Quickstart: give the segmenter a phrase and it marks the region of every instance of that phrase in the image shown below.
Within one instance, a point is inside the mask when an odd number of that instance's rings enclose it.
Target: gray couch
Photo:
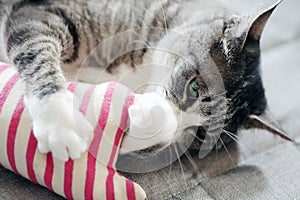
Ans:
[[[264,131],[251,130],[241,132],[239,136],[241,137],[239,144],[234,143],[228,144],[231,160],[225,150],[220,150],[217,155],[214,151],[203,159],[194,158],[200,173],[197,177],[193,176],[193,168],[187,158],[182,158],[183,170],[177,161],[170,166],[156,172],[145,174],[127,175],[132,179],[141,184],[147,192],[149,199],[250,199],[300,199],[300,146],[282,140]],[[300,0],[285,0],[277,9],[266,27],[262,40],[263,55],[262,60],[262,68],[263,78],[270,106],[274,114],[291,136],[300,140],[300,39]],[[45,189],[34,184],[3,169],[0,169],[0,200],[9,199],[62,199]],[[255,6],[257,0],[242,1],[238,0],[221,0],[224,4],[240,12]]]

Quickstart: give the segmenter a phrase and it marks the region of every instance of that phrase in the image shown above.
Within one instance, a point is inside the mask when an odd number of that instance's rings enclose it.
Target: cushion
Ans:
[[[31,119],[24,105],[24,89],[18,74],[15,69],[6,64],[0,63],[0,162],[0,166],[10,170],[30,180],[35,183],[46,187],[52,191],[68,199],[121,199],[146,199],[145,191],[137,184],[127,179],[117,172],[115,168],[123,135],[127,127],[128,113],[128,108],[134,101],[134,94],[126,87],[115,82],[104,83],[96,86],[87,84],[71,82],[68,88],[79,100],[78,108],[84,114],[94,127],[94,136],[87,152],[82,155],[80,159],[63,162],[53,159],[52,154],[41,154],[37,149],[37,142],[32,131]]]

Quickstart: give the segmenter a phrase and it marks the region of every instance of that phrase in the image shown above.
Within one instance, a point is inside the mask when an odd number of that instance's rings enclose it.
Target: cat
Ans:
[[[105,67],[105,78],[117,80],[122,73],[117,66],[125,62],[133,72],[142,64],[148,62],[146,58],[151,54],[150,62],[172,67],[171,73],[154,69],[149,77],[163,77],[164,85],[163,89],[158,89],[158,93],[164,93],[165,97],[178,117],[182,114],[189,117],[178,128],[183,130],[175,139],[183,142],[188,128],[199,138],[203,140],[201,144],[195,140],[191,148],[199,148],[206,145],[214,147],[215,132],[221,131],[221,138],[228,140],[226,133],[237,133],[240,128],[260,128],[268,130],[287,139],[291,140],[267,114],[267,104],[260,74],[260,38],[265,25],[271,14],[279,2],[256,15],[238,16],[214,2],[205,0],[99,0],[63,0],[59,1],[49,0],[30,0],[16,1],[0,0],[1,18],[0,41],[5,47],[0,53],[0,60],[15,65],[25,86],[26,94],[26,105],[33,121],[33,127],[41,152],[55,152],[54,157],[63,160],[78,158],[84,149],[80,147],[78,140],[86,145],[92,134],[89,122],[82,117],[85,132],[78,135],[73,127],[72,114],[81,115],[80,112],[72,109],[72,96],[66,89],[67,75],[78,72],[79,67],[94,48],[109,37],[129,30],[134,33],[129,39],[113,41],[97,49],[90,63]],[[111,56],[115,51],[125,50],[132,44],[135,50],[125,54],[116,59]],[[171,49],[179,53],[176,55],[164,52],[157,49]],[[68,152],[68,146],[78,147],[76,152]],[[91,82],[88,75],[80,81]],[[216,76],[222,80],[222,84],[216,84]],[[151,52],[149,47],[157,48]],[[159,29],[164,31],[154,31]]]

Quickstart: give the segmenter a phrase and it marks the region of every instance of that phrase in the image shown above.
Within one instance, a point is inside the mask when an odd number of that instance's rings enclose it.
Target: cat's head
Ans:
[[[173,139],[169,138],[174,143],[166,147],[167,142],[157,141],[157,145],[148,146],[144,149],[133,152],[128,156],[121,157],[118,161],[117,168],[124,170],[147,172],[167,166],[188,148],[199,150],[199,156],[204,156],[215,147],[229,139],[242,128],[258,128],[265,129],[284,138],[291,140],[281,129],[279,125],[269,116],[265,94],[260,72],[260,38],[266,23],[278,3],[258,14],[250,16],[233,16],[223,11],[218,13],[212,18],[208,16],[191,21],[174,31],[168,33],[160,42],[153,56],[153,63],[160,65],[152,76],[156,84],[162,84],[165,88],[156,92],[165,92],[166,98],[176,115],[178,124],[178,128]],[[219,135],[223,141],[217,143]]]
[[[173,106],[177,113],[181,112],[186,116],[193,116],[197,115],[199,118],[198,122],[189,119],[182,123],[183,128],[189,128],[196,132],[199,138],[204,140],[204,138],[210,143],[214,144],[212,141],[215,137],[206,137],[205,133],[213,136],[215,130],[221,130],[221,137],[228,139],[227,133],[235,133],[242,128],[259,128],[266,129],[289,140],[288,137],[267,114],[267,105],[264,88],[262,83],[260,71],[260,38],[266,23],[273,11],[280,2],[254,16],[232,16],[224,12],[211,19],[197,19],[184,25],[178,29],[179,34],[170,33],[159,43],[159,49],[172,49],[164,53],[158,50],[154,55],[154,62],[173,67],[172,71],[167,79],[166,96]]]

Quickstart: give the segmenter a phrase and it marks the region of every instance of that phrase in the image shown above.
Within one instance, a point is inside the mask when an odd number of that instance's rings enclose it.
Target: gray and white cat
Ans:
[[[71,76],[78,71],[78,67],[96,46],[110,37],[129,30],[134,33],[130,40],[117,40],[97,49],[93,61],[99,66],[108,66],[105,70],[107,79],[117,80],[122,73],[118,67],[120,63],[127,63],[130,70],[135,69],[141,64],[148,62],[146,58],[150,53],[149,47],[172,49],[177,55],[154,50],[150,62],[172,67],[171,74],[153,70],[153,75],[158,74],[165,78],[166,98],[177,114],[182,113],[192,116],[199,116],[201,120],[191,120],[189,125],[200,138],[207,136],[207,142],[218,128],[235,134],[240,128],[261,128],[266,129],[285,138],[290,139],[267,115],[267,105],[259,69],[260,55],[260,48],[259,41],[265,24],[278,3],[256,15],[244,16],[237,16],[230,11],[211,1],[203,0],[91,0],[84,1],[78,0],[30,0],[16,1],[0,0],[1,17],[0,36],[1,49],[0,56],[1,61],[12,63],[16,66],[26,89],[26,104],[33,121],[33,127],[41,152],[64,152],[64,157],[54,153],[54,156],[65,161],[67,156],[78,158],[83,150],[78,142],[80,138],[89,138],[90,124],[81,116],[86,132],[78,136],[74,129],[72,101],[72,95],[67,91],[65,74]],[[217,84],[213,83],[212,73],[210,69],[218,69],[224,85],[224,90],[220,91]],[[135,44],[134,49],[117,59],[112,59],[111,55],[116,51],[121,51],[132,45],[137,39],[142,46]],[[215,108],[221,111],[228,107],[227,112],[219,115],[210,111]],[[90,75],[83,76],[82,81],[91,82]],[[197,131],[197,127],[203,127],[206,131],[206,135],[201,131]],[[216,98],[225,94],[225,101]],[[151,28],[166,30],[158,33]],[[70,146],[79,151],[68,151]],[[77,115],[81,115],[79,111],[75,111]],[[182,33],[177,35],[173,32]],[[209,125],[210,131],[206,130]],[[185,131],[180,132],[184,135]]]

